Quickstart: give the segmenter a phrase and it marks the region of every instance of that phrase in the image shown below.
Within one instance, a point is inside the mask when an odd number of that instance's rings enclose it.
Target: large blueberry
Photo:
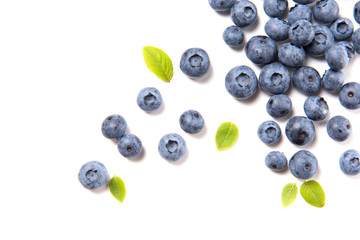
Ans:
[[[257,9],[255,5],[250,1],[246,0],[242,0],[236,2],[231,9],[230,14],[230,16],[235,25],[239,26],[240,27],[244,27],[249,25],[255,22],[257,18]]]
[[[324,98],[323,98],[319,96],[312,96],[307,98],[304,104],[304,111],[307,117],[312,120],[315,121],[317,121],[325,119],[327,115],[329,110],[328,105]]]
[[[266,36],[254,36],[246,43],[245,50],[246,55],[253,63],[258,64],[262,64],[262,65],[270,63],[274,61],[275,61],[277,54],[277,46],[275,41],[270,38]]]
[[[319,57],[324,55],[327,49],[328,49],[333,45],[335,41],[334,37],[332,33],[328,27],[324,25],[316,25],[315,27],[314,25],[315,36],[313,40],[309,45],[305,46],[304,47],[304,48],[308,54],[315,57]]]
[[[138,156],[142,151],[142,143],[141,141],[136,135],[132,134],[125,134],[118,142],[118,149],[122,156],[126,157],[127,158],[134,158]]]
[[[354,18],[356,21],[356,22],[360,23],[360,1],[358,1],[354,6]]]
[[[314,125],[312,121],[305,117],[299,116],[294,116],[287,122],[285,130],[285,133],[290,142],[296,145],[301,145],[299,146],[305,145],[313,141],[315,137],[315,129]]]
[[[345,79],[343,74],[339,71],[335,71],[331,69],[327,69],[329,70],[326,70],[322,78],[322,82],[321,83],[323,87],[326,91],[335,93],[339,92],[343,84]]]
[[[295,5],[295,6],[290,8],[288,15],[288,19],[287,19],[290,24],[292,24],[299,20],[306,20],[311,22],[312,16],[312,10],[309,6],[299,4],[301,5]]]
[[[278,94],[271,97],[268,101],[266,105],[266,110],[270,116],[275,117],[273,118],[278,118],[286,116],[291,110],[292,106],[292,102],[290,98],[286,95],[282,94]]]
[[[325,53],[325,57],[327,62],[331,69],[336,70],[334,71],[339,71],[345,68],[348,64],[351,58],[351,54],[347,48],[343,45],[339,43],[334,43]]]
[[[234,97],[238,99],[247,99],[251,97],[256,91],[258,87],[258,80],[256,75],[252,69],[250,67],[246,66],[238,66],[233,68],[227,73],[227,74],[225,78],[225,86],[227,91]]]
[[[289,161],[289,168],[292,175],[296,177],[304,180],[312,178],[317,173],[318,169],[318,162],[316,157],[310,152],[306,150],[301,150],[299,151],[293,155]]]
[[[186,151],[186,145],[185,140],[178,134],[174,133],[170,133],[165,135],[164,135],[159,142],[158,146],[158,150],[161,156],[165,159],[169,161],[176,161],[183,157]]]
[[[139,93],[137,97],[137,103],[139,107],[143,110],[147,112],[151,112],[155,111],[160,108],[160,107],[162,103],[162,97],[159,90],[153,87],[149,87],[142,89]]]
[[[289,32],[290,24],[284,20],[277,18],[272,18],[266,23],[264,28],[267,35],[272,39],[276,41],[283,41],[289,38]]]
[[[313,40],[315,36],[315,32],[311,22],[306,20],[298,20],[290,26],[289,31],[289,38],[292,43],[297,46],[305,46],[311,43]]]
[[[355,51],[359,54],[360,54],[360,28],[356,30],[353,34],[352,39],[352,43]]]
[[[351,20],[347,18],[338,18],[331,24],[330,29],[332,32],[334,36],[337,41],[342,41],[347,39],[351,37],[353,33],[354,29],[354,26]]]
[[[192,78],[200,78],[204,76],[208,71],[210,67],[210,60],[208,55],[205,50],[198,48],[190,48],[185,51],[182,55],[180,62],[180,68],[184,74]]]
[[[345,108],[353,110],[358,109],[360,108],[360,84],[356,82],[350,82],[345,84],[344,84],[341,89],[339,95],[339,100],[342,106],[346,107]]]
[[[265,163],[268,168],[274,171],[280,171],[284,170],[287,166],[287,159],[285,155],[281,152],[277,151],[273,151],[269,153],[268,153],[265,158]]]
[[[315,20],[323,24],[329,24],[336,20],[338,17],[339,11],[339,7],[336,1],[334,0],[321,0],[317,2],[313,8],[313,15]]]
[[[300,67],[304,64],[306,56],[305,50],[301,47],[299,47],[293,44],[288,42],[289,43],[284,43],[280,45],[278,53],[278,58],[281,63],[286,66],[292,68],[296,68]]]
[[[186,110],[180,117],[179,122],[182,129],[186,132],[192,134],[198,133],[203,129],[205,122],[202,116],[198,111],[194,110]]]
[[[234,5],[235,1],[236,0],[209,0],[209,3],[212,8],[217,11],[225,11],[230,10],[233,5]]]
[[[81,184],[86,188],[92,190],[90,189],[95,189],[105,185],[108,179],[108,173],[106,167],[101,162],[95,161],[92,161],[85,163],[81,168],[78,174],[78,178]]]
[[[264,0],[263,7],[266,14],[270,17],[282,17],[286,12],[288,8],[288,1],[286,0]]]
[[[113,139],[120,139],[125,133],[127,129],[127,124],[125,120],[122,116],[116,114],[108,116],[104,121],[103,120],[101,131],[102,129],[102,133],[106,138]]]
[[[316,69],[313,68],[308,66],[304,66],[297,69],[293,72],[292,81],[294,87],[301,91],[303,93],[310,95],[316,94],[320,89],[321,87],[321,78],[319,74]]]
[[[359,152],[353,149],[352,149],[344,152],[341,156],[339,162],[340,168],[342,172],[348,175],[357,175],[360,171],[360,156]]]
[[[330,119],[327,124],[327,131],[329,136],[334,140],[340,142],[345,141],[350,136],[352,131],[352,127],[350,121],[346,118],[342,116],[335,116]]]
[[[235,26],[231,26],[227,27],[223,33],[223,39],[225,43],[231,47],[239,47],[244,41],[244,34],[243,30],[239,27],[234,25]]]
[[[291,75],[289,71],[285,66],[278,62],[277,62],[266,65],[266,66],[262,68],[262,69],[259,76],[259,85],[261,89],[269,94],[273,94],[272,95],[285,93],[289,88],[291,84]]]
[[[260,140],[266,144],[267,144],[271,145],[276,143],[280,140],[281,134],[281,130],[278,124],[275,122],[271,120],[263,122],[258,128],[258,132],[257,133]]]

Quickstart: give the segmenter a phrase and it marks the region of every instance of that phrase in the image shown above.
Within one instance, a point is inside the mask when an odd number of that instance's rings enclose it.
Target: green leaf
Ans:
[[[118,177],[116,175],[110,180],[109,184],[109,188],[111,193],[118,201],[123,202],[124,199],[126,194],[126,190],[124,182]]]
[[[323,189],[320,184],[316,181],[312,180],[308,181],[306,181],[302,184],[300,188],[300,192],[305,201],[311,205],[316,207],[321,208],[325,205],[325,193]]]
[[[219,127],[216,134],[215,140],[217,149],[221,151],[224,150],[225,150],[232,146],[235,142],[238,136],[238,132],[239,132],[237,127],[234,123],[230,122],[223,122]]]
[[[145,62],[150,71],[151,71],[159,78],[169,83],[173,76],[173,65],[171,60],[167,54],[163,51],[160,49],[153,47],[149,46],[145,46],[143,49],[143,54]]]
[[[297,196],[298,190],[298,186],[297,188],[296,183],[288,183],[283,189],[282,194],[282,198],[281,196],[283,206],[286,207],[292,204],[295,200]]]

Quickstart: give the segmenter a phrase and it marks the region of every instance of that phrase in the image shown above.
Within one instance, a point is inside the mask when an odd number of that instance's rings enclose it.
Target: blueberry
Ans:
[[[301,47],[295,46],[294,44],[290,43],[284,43],[280,45],[278,53],[278,58],[281,63],[287,67],[293,68],[297,68],[302,66],[304,64],[306,56],[305,50]]]
[[[313,8],[313,15],[315,20],[323,24],[329,24],[336,20],[338,17],[339,11],[339,7],[336,1],[334,0],[321,0],[317,2]]]
[[[299,116],[294,116],[287,122],[285,130],[285,133],[290,142],[296,145],[301,145],[299,146],[305,145],[313,141],[315,137],[315,129],[314,125],[312,121],[305,117]]]
[[[349,120],[342,116],[335,116],[330,119],[327,124],[327,131],[329,136],[334,140],[340,142],[344,141],[351,135],[352,129],[351,125]]]
[[[137,103],[139,107],[143,110],[147,112],[151,112],[155,111],[160,108],[160,107],[162,103],[162,97],[158,89],[157,89],[153,87],[148,87],[143,89],[139,92],[139,93],[137,97]]]
[[[360,23],[360,1],[358,1],[354,6],[354,18],[356,22]]]
[[[253,63],[258,64],[262,64],[262,65],[270,63],[274,61],[275,61],[277,54],[277,46],[275,41],[270,38],[266,36],[254,36],[246,43],[245,47],[245,51],[246,55]]]
[[[230,14],[230,16],[235,25],[239,26],[240,27],[244,27],[250,25],[256,21],[257,17],[257,9],[255,5],[251,2],[247,0],[240,0],[235,3],[231,9]]]
[[[277,18],[271,18],[265,25],[265,31],[268,36],[272,39],[276,41],[283,41],[289,38],[289,32],[290,24],[284,20]]]
[[[281,134],[281,130],[278,124],[275,122],[271,120],[263,122],[258,128],[258,132],[257,133],[260,140],[266,144],[267,144],[271,145],[276,143],[280,140]]]
[[[359,54],[360,54],[360,28],[356,30],[353,34],[352,39],[352,43],[355,51]]]
[[[342,41],[347,39],[351,37],[353,33],[354,29],[354,28],[353,24],[351,20],[347,18],[338,18],[331,24],[330,29],[332,32],[334,36],[337,41]]]
[[[239,66],[232,68],[227,74],[225,80],[225,86],[227,91],[234,97],[241,100],[242,99],[247,99],[254,95],[258,87],[258,82],[257,77],[254,72],[250,67],[246,66]]]
[[[359,163],[360,156],[359,152],[355,150],[351,149],[352,150],[348,150],[341,155],[339,162],[340,168],[344,174],[351,175],[357,175],[360,171],[360,161]]]
[[[334,71],[339,71],[345,68],[348,64],[350,60],[351,56],[351,54],[348,49],[341,44],[337,43],[334,43],[325,53],[325,57],[327,62],[331,69],[336,70]]]
[[[331,31],[327,26],[323,25],[316,25],[318,26],[314,26],[315,36],[312,42],[308,45],[304,47],[304,48],[308,54],[315,57],[319,57],[324,55],[327,49],[328,49],[334,44],[335,40],[333,35]]]
[[[203,128],[205,123],[203,118],[201,114],[198,111],[194,110],[186,110],[180,117],[179,122],[182,129],[186,132],[192,134],[199,133]]]
[[[291,75],[289,71],[285,66],[278,62],[276,62],[267,65],[263,67],[260,73],[259,78],[259,85],[261,89],[267,93],[272,95],[285,93],[289,88],[291,84]]]
[[[335,93],[339,92],[344,82],[344,75],[339,71],[335,71],[331,69],[327,70],[326,70],[322,78],[322,82],[321,83],[324,89],[327,91]]]
[[[108,173],[106,167],[101,162],[95,161],[91,161],[86,163],[81,167],[81,168],[78,174],[78,178],[81,184],[86,188],[91,190],[94,189],[104,186],[108,179]]]
[[[269,153],[268,153],[266,157],[265,158],[265,163],[268,168],[274,171],[280,171],[284,170],[287,166],[287,159],[284,154],[278,151],[273,151]]]
[[[292,106],[292,104],[291,99],[286,95],[282,94],[278,94],[271,97],[268,101],[266,105],[266,110],[271,117],[278,118],[286,116],[291,110]]]
[[[282,17],[286,12],[288,8],[288,1],[286,0],[264,0],[264,2],[263,7],[266,14],[270,17]]]
[[[158,150],[161,156],[165,159],[169,161],[176,161],[183,157],[186,151],[186,145],[185,140],[178,134],[174,133],[170,133],[165,135],[161,138],[161,139],[158,145]]]
[[[122,156],[126,157],[127,158],[134,158],[138,156],[142,151],[142,143],[141,141],[136,135],[132,134],[125,134],[118,142],[118,149]]]
[[[310,4],[314,2],[316,0],[294,0],[294,2],[301,4]]]
[[[310,22],[306,20],[298,20],[290,26],[289,31],[289,38],[292,43],[297,46],[302,47],[300,46],[305,46],[311,43],[313,40],[315,36],[315,32],[311,22]]]
[[[323,98],[319,96],[312,96],[307,98],[304,104],[304,109],[306,116],[310,119],[314,121],[317,121],[325,119],[327,115],[329,110],[328,105],[324,98]]]
[[[321,87],[321,78],[319,74],[316,69],[313,68],[308,66],[304,66],[297,69],[293,72],[292,80],[293,86],[302,92],[302,93],[310,95],[316,94],[320,89]]]
[[[316,157],[310,152],[306,150],[301,150],[299,151],[293,155],[289,161],[289,168],[292,175],[298,178],[306,180],[312,178],[317,173],[318,169],[318,162]]]
[[[209,5],[210,3],[211,8],[217,11],[225,11],[230,10],[233,5],[234,5],[235,1],[236,0],[209,0]]]
[[[305,5],[295,5],[295,6],[290,8],[287,21],[292,25],[294,23],[299,20],[306,20],[310,22],[311,22],[312,16],[312,10],[309,6]]]
[[[125,120],[122,116],[114,114],[109,116],[103,121],[102,126],[102,133],[106,138],[111,139],[120,139],[125,133],[127,129],[127,124]]]
[[[342,106],[346,107],[345,108],[353,110],[358,109],[360,108],[360,84],[355,82],[350,82],[345,84],[344,84],[341,89],[339,95],[339,100]]]
[[[227,45],[228,45],[231,47],[239,47],[244,41],[244,33],[242,29],[240,27],[236,26],[229,26],[228,29],[227,27],[223,33],[223,39]]]
[[[180,62],[180,68],[184,74],[192,78],[200,78],[204,76],[208,71],[210,67],[210,60],[208,55],[205,50],[198,48],[190,48],[185,51],[182,55]]]

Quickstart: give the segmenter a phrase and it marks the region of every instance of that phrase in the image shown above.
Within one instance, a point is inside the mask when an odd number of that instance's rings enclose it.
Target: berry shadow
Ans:
[[[229,16],[230,18],[230,10],[220,11],[216,11],[214,10],[219,16],[228,18]]]
[[[136,157],[132,158],[127,158],[129,161],[134,162],[138,162],[142,161],[145,157],[146,153],[146,148],[145,150],[144,146],[142,146],[142,150],[140,154]]]
[[[164,100],[160,106],[160,108],[155,111],[151,112],[147,112],[145,113],[149,115],[156,116],[161,115],[164,111],[165,107]]]
[[[96,189],[90,190],[93,194],[103,194],[104,192],[108,192],[109,183],[110,179],[108,179],[108,181],[102,186]]]
[[[176,161],[168,161],[170,164],[179,166],[182,165],[187,161],[189,153],[188,154],[188,150],[187,149],[183,157]]]
[[[205,124],[203,128],[199,133],[193,134],[187,134],[190,136],[195,138],[200,139],[204,138],[208,131],[207,127]]]
[[[204,84],[208,82],[212,79],[213,73],[213,67],[211,64],[208,71],[203,77],[199,78],[196,78],[188,77],[195,82],[202,84]]]
[[[259,22],[259,17],[258,17],[255,22],[249,25],[250,26],[242,27],[242,30],[245,32],[253,32],[257,30],[259,26],[260,20]]]

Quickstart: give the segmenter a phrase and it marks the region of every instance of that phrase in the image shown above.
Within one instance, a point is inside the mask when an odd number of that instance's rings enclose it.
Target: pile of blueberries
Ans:
[[[315,129],[313,121],[325,120],[329,110],[327,103],[322,97],[316,95],[322,86],[327,91],[338,94],[340,102],[346,109],[360,109],[360,84],[354,82],[344,83],[344,77],[340,70],[346,67],[355,54],[360,52],[360,28],[354,32],[353,22],[346,18],[338,18],[339,8],[335,0],[319,0],[314,5],[315,0],[294,0],[297,4],[288,11],[288,0],[264,0],[264,11],[270,18],[265,27],[266,36],[254,36],[245,45],[246,56],[254,63],[263,66],[258,79],[253,70],[247,66],[237,66],[230,70],[225,77],[225,89],[236,99],[242,100],[251,98],[259,87],[271,96],[266,105],[267,112],[274,118],[284,117],[291,111],[292,105],[291,99],[285,94],[292,85],[301,92],[309,96],[304,105],[304,110],[307,117],[295,116],[289,119],[286,125],[285,132],[290,142],[296,145],[307,145],[315,139]],[[244,41],[244,33],[241,28],[254,24],[257,18],[257,7],[249,0],[209,0],[210,6],[217,11],[230,11],[231,18],[235,25],[228,27],[223,33],[223,38],[226,44],[232,47],[240,47]],[[102,124],[102,132],[105,137],[116,141],[120,154],[127,158],[136,158],[142,153],[142,142],[136,135],[127,133],[127,123],[121,115],[114,114],[106,118]],[[194,79],[201,78],[209,72],[210,60],[206,51],[200,48],[190,48],[183,53],[180,62],[180,69],[187,76]],[[309,179],[317,173],[318,165],[316,157],[308,150],[301,150],[294,154],[289,161],[290,172],[296,177],[302,179]],[[89,189],[97,188],[107,183],[108,175],[105,165],[95,160],[83,165],[79,172],[78,177],[82,185]],[[178,133],[168,133],[161,138],[158,145],[159,154],[168,161],[178,161],[186,152],[186,142]],[[143,111],[150,112],[158,110],[163,102],[159,89],[148,87],[141,90],[137,97],[137,104]],[[330,137],[336,141],[344,141],[351,135],[351,124],[344,116],[335,116],[327,122],[327,131]],[[206,122],[197,110],[188,110],[181,115],[179,121],[181,128],[186,132],[192,134],[200,133]],[[345,174],[354,175],[360,173],[360,153],[355,150],[347,150],[340,158],[340,168]],[[279,141],[281,133],[279,125],[271,120],[261,124],[258,129],[258,136],[265,144],[274,144]],[[265,159],[266,166],[275,171],[284,170],[287,166],[287,159],[282,152],[274,151],[268,154]],[[307,54],[314,57],[325,56],[327,62],[330,67],[321,78],[317,70],[309,66],[303,66]],[[354,18],[360,24],[360,1],[354,6]],[[311,21],[313,16],[319,25],[313,25]],[[293,70],[292,77],[289,69]],[[287,12],[287,19],[283,19]]]
[[[292,85],[308,97],[304,104],[304,110],[307,117],[295,116],[289,119],[286,125],[285,134],[291,143],[302,146],[311,143],[315,137],[315,129],[313,121],[324,120],[328,114],[329,108],[324,98],[316,95],[322,86],[328,92],[338,94],[340,103],[346,108],[354,110],[360,108],[360,84],[354,82],[344,83],[344,76],[341,72],[355,55],[355,52],[360,54],[360,28],[355,31],[351,19],[339,17],[339,6],[335,0],[319,0],[315,4],[315,0],[293,0],[297,3],[288,10],[288,0],[264,0],[263,9],[270,18],[265,25],[265,31],[268,36],[252,36],[245,46],[246,57],[254,63],[262,66],[259,79],[249,66],[237,66],[229,71],[225,79],[225,85],[228,92],[235,98],[240,100],[252,98],[258,87],[271,96],[267,103],[266,108],[268,114],[274,118],[280,118],[285,116],[290,112],[292,105],[291,99],[285,94]],[[244,41],[244,32],[241,28],[254,24],[257,18],[257,7],[249,0],[209,0],[210,6],[217,11],[230,11],[230,17],[235,25],[226,28],[223,34],[224,42],[231,47],[240,47]],[[292,156],[289,162],[290,172],[296,177],[302,179],[309,179],[317,173],[318,165],[316,157],[310,152],[306,150],[301,150]],[[327,126],[328,135],[336,141],[344,141],[351,135],[351,125],[348,119],[342,116],[335,116],[328,121]],[[360,173],[360,153],[355,150],[347,150],[340,158],[340,168],[345,174],[354,175]],[[262,123],[258,128],[258,137],[266,144],[274,144],[279,141],[281,133],[279,125],[274,121],[270,120]],[[268,154],[265,159],[266,166],[275,171],[284,170],[287,166],[287,159],[282,152],[274,151]],[[307,55],[314,57],[325,57],[330,69],[326,71],[322,78],[315,68],[308,66],[303,66]],[[360,24],[360,1],[354,5],[354,18]],[[312,24],[312,17],[317,24]]]

